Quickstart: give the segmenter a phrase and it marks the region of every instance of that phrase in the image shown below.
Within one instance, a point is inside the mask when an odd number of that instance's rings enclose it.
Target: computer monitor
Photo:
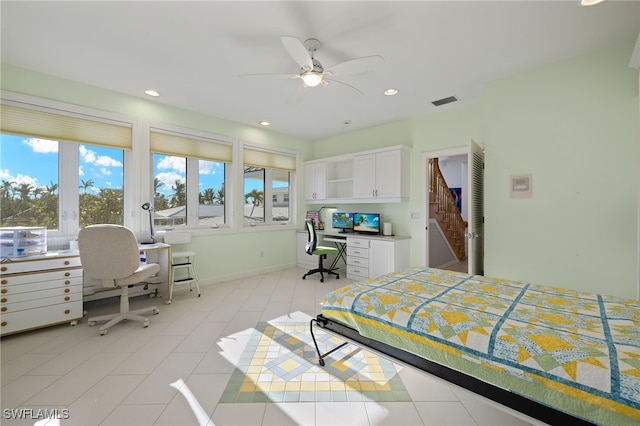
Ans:
[[[380,220],[380,214],[376,213],[354,213],[354,231],[359,233],[380,234],[381,227]]]
[[[337,212],[332,212],[332,227],[335,229],[340,229],[342,233],[346,233],[348,230],[352,230],[354,228],[354,224],[353,213]]]

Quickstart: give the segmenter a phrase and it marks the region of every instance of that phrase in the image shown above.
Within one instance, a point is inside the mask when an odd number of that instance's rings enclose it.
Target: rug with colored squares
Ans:
[[[379,401],[395,402],[412,401],[398,373],[402,367],[384,358],[351,344],[325,358],[325,366],[320,367],[309,328],[309,322],[266,322],[257,324],[221,398],[219,403],[342,401]],[[313,329],[322,353],[344,342],[335,336]]]

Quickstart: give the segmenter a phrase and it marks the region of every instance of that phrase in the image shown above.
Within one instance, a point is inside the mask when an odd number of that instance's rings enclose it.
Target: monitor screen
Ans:
[[[376,213],[354,213],[354,231],[357,232],[377,234],[381,233],[380,232],[380,214]]]
[[[342,233],[352,229],[353,229],[354,225],[353,213],[337,212],[332,212],[332,227],[336,229],[340,229]]]

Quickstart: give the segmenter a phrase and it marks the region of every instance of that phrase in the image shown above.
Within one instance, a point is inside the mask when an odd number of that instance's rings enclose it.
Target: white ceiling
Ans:
[[[107,2],[5,1],[0,2],[2,62],[150,100],[142,91],[152,87],[163,95],[155,101],[254,126],[261,120],[271,120],[273,130],[308,139],[318,139],[382,123],[416,117],[480,100],[483,83],[534,67],[602,48],[623,40],[635,41],[639,31],[640,3],[636,1],[609,1],[586,8],[573,0],[537,1],[338,1],[226,1],[111,1]],[[290,35],[302,40],[314,37],[323,43],[316,56],[325,67],[357,57],[381,54],[385,64],[367,73],[334,78],[361,89],[366,95],[355,96],[336,85],[304,89],[302,100],[293,99],[300,79],[240,79],[238,75],[256,73],[298,73],[299,67],[281,45],[280,35]],[[454,95],[460,102],[437,108],[430,101]],[[385,98],[383,89],[397,87],[399,95]]]

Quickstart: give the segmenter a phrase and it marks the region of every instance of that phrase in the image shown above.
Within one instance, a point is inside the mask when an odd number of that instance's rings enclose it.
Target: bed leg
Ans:
[[[310,331],[318,357],[320,366],[325,366],[324,358],[328,356],[334,352],[342,348],[348,344],[346,341],[338,346],[327,352],[321,355],[313,330],[313,326],[314,322],[319,322],[315,319],[310,319]]]

